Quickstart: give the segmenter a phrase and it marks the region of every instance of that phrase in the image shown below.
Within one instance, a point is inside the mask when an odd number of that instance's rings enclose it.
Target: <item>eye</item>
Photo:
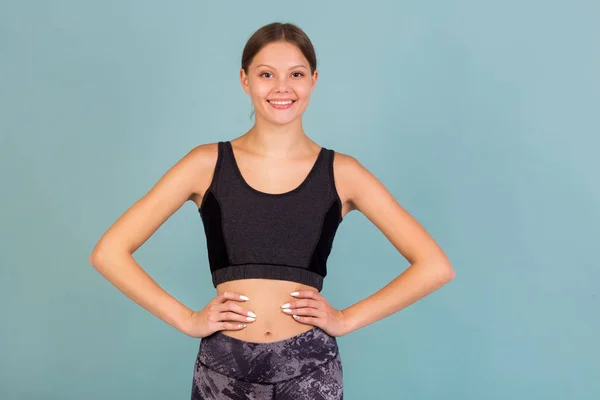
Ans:
[[[259,75],[262,77],[270,78],[268,77],[270,77],[271,73],[267,72],[264,72]],[[265,76],[265,75],[269,75],[269,76]]]
[[[301,72],[294,72],[292,75],[295,77],[301,77],[305,75]]]

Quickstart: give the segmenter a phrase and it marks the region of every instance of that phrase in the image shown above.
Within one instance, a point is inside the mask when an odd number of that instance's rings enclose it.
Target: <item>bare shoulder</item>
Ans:
[[[399,205],[390,192],[378,178],[359,161],[356,157],[346,154],[336,152],[334,162],[334,170],[336,185],[340,194],[348,204],[349,210],[357,210],[364,214],[371,219],[375,211],[381,216],[382,209],[397,208]]]
[[[208,143],[199,145],[191,149],[187,155],[183,158],[188,158],[195,171],[194,177],[196,184],[193,191],[193,195],[199,195],[201,198],[210,184],[217,161],[218,157],[218,143]]]
[[[200,167],[214,167],[216,163],[218,155],[218,143],[214,142],[215,143],[210,143],[202,144],[198,145],[190,150],[188,154]]]
[[[215,168],[218,156],[218,143],[207,143],[198,145],[192,148],[178,160],[174,164],[164,175],[158,183],[168,180],[176,181],[179,186],[187,188],[188,196],[187,200],[195,200],[193,196],[202,196],[208,187],[212,178],[214,168]]]
[[[198,145],[189,150],[182,160],[187,158],[187,161],[191,163],[197,168],[207,168],[214,167],[216,163],[218,155],[218,143],[207,143]]]
[[[376,179],[360,162],[358,159],[351,155],[335,151],[334,164],[334,174],[336,181],[336,186],[346,194],[348,200],[352,200],[356,193],[357,186],[353,184],[358,180],[365,179]]]
[[[353,200],[355,199],[356,187],[354,183],[358,175],[363,175],[369,173],[354,156],[335,151],[334,162],[333,162],[335,185],[342,204],[342,214],[344,215],[353,210],[357,209],[357,207]]]
[[[334,172],[336,187],[343,204],[343,210],[347,209],[348,211],[357,210],[373,221],[384,219],[386,214],[389,216],[389,211],[393,214],[401,209],[400,205],[380,180],[355,157],[350,155],[336,152],[334,160]]]

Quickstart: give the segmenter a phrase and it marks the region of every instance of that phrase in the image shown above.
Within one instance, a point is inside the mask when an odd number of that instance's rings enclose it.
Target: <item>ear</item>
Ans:
[[[243,68],[241,69],[240,70],[240,82],[244,91],[249,95],[250,93],[248,79],[248,77]]]
[[[312,80],[311,91],[313,90],[317,82],[319,74],[318,70],[315,70],[312,76]]]

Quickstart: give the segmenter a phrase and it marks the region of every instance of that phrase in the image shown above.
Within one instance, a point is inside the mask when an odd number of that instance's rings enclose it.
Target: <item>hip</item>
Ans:
[[[202,339],[196,361],[196,367],[203,367],[233,379],[242,380],[253,383],[272,384],[294,379],[332,363],[337,364],[341,374],[341,361],[338,344],[336,338],[317,327],[312,327],[307,331],[289,338],[272,342],[250,342],[237,339],[219,332]]]

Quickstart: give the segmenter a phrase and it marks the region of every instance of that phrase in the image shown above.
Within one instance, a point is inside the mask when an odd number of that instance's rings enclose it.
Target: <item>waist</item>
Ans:
[[[223,283],[235,280],[258,279],[280,280],[281,281],[290,280],[306,286],[314,288],[321,292],[326,269],[324,268],[318,269],[313,264],[307,268],[292,266],[274,264],[252,263],[228,265],[212,269],[212,278],[214,286],[216,287]]]
[[[240,330],[225,330],[220,332],[225,335],[244,341],[257,343],[281,341],[308,331],[314,326],[297,322],[292,316],[283,312],[281,306],[297,299],[289,294],[298,291],[318,291],[314,287],[294,282],[269,279],[242,279],[222,283],[217,286],[217,293],[232,292],[247,296],[249,300],[236,303],[250,311],[254,312],[257,316],[255,322],[248,322],[246,327]]]

